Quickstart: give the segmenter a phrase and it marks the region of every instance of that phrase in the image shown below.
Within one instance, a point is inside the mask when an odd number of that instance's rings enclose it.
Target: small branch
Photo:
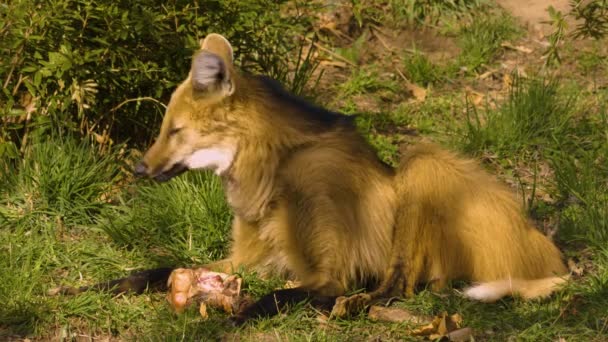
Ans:
[[[386,50],[390,52],[390,53],[394,53],[394,49],[389,46],[380,35],[378,32],[382,32],[375,28],[376,27],[375,25],[370,27],[370,30],[375,37],[376,37]]]
[[[27,114],[24,124],[25,131],[23,135],[20,152],[23,155],[27,146],[28,137],[29,133],[29,122],[31,121],[32,111],[28,111]]]
[[[136,98],[128,99],[122,102],[110,110],[110,112],[114,112],[120,108],[124,105],[128,103],[133,102],[145,100],[151,101],[161,105],[162,106],[166,109],[167,108],[166,105],[159,101],[151,97],[140,97]]]
[[[349,60],[343,57],[328,49],[317,43],[312,41],[309,37],[304,37],[304,39],[312,44],[319,49],[324,51],[334,57],[341,60],[342,61],[351,66],[356,67],[356,64]]]
[[[408,80],[406,76],[396,67],[395,68],[395,69],[400,76],[406,83],[407,85],[412,84],[412,82]]]

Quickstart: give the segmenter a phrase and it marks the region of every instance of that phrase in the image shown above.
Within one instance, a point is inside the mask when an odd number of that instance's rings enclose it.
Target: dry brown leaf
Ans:
[[[427,91],[426,89],[417,85],[413,83],[408,83],[407,85],[406,83],[406,87],[412,94],[417,101],[423,101],[426,99]]]
[[[577,264],[573,259],[569,258],[567,261],[568,266],[569,270],[577,276],[581,276],[584,272],[584,267],[577,265]]]
[[[374,321],[383,321],[400,323],[401,322],[411,322],[417,324],[423,324],[430,321],[432,319],[430,317],[418,316],[411,313],[401,308],[387,307],[374,305],[370,307],[368,315],[369,318]]]
[[[482,80],[490,76],[496,72],[498,70],[489,70],[478,76],[479,77],[477,78]]]
[[[466,96],[471,99],[472,104],[475,106],[480,106],[483,102],[485,98],[484,94],[474,90],[469,87],[464,88],[466,92]]]
[[[422,336],[432,340],[444,337],[450,338],[449,334],[454,333],[457,338],[465,338],[468,336],[469,340],[472,333],[472,331],[467,334],[467,331],[458,331],[465,329],[461,329],[462,318],[460,314],[455,314],[448,316],[447,312],[443,312],[443,313],[435,317],[431,323],[417,329],[410,330],[410,334],[414,336]]]
[[[502,86],[503,84],[503,89],[509,89],[511,86],[513,82],[512,78],[509,74],[505,74],[503,75],[503,79]]]
[[[514,46],[511,44],[507,42],[504,42],[500,44],[503,47],[512,49],[518,51],[528,54],[532,52],[533,50],[530,48],[519,45],[518,46]]]
[[[341,68],[346,68],[348,65],[345,63],[340,61],[324,60],[322,61],[321,61],[318,63],[322,66],[331,66]]]
[[[456,330],[450,332],[446,335],[449,340],[449,341],[462,342],[466,341],[470,341],[473,333],[472,329],[468,327]]]

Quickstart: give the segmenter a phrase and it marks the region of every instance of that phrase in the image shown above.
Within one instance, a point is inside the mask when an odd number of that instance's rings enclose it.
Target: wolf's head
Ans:
[[[202,41],[200,50],[193,56],[191,68],[188,77],[173,93],[163,120],[159,135],[154,143],[145,154],[142,161],[135,167],[136,175],[146,175],[160,181],[165,181],[190,169],[211,169],[220,174],[229,168],[234,159],[237,147],[234,131],[238,129],[239,121],[234,118],[233,101],[235,86],[233,63],[233,53],[231,45],[222,35],[210,34]]]
[[[231,179],[250,177],[255,182],[265,179],[270,179],[282,155],[291,149],[316,141],[330,132],[351,131],[353,127],[351,118],[316,106],[284,90],[279,83],[263,76],[255,76],[236,72],[233,62],[233,51],[229,42],[220,34],[210,34],[201,42],[201,49],[194,54],[189,75],[173,93],[163,120],[159,136],[134,171],[138,175],[146,175],[160,181],[165,181],[190,169],[210,169],[220,176],[230,174]]]

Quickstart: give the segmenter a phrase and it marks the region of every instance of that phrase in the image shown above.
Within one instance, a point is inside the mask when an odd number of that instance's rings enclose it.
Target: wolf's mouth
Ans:
[[[161,173],[153,177],[156,181],[161,182],[165,182],[187,171],[188,171],[188,167],[185,165],[181,163],[176,163],[175,165],[168,170]]]

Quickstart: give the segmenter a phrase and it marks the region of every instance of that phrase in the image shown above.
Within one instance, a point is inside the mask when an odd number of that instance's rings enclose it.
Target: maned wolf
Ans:
[[[207,266],[226,273],[241,266],[265,275],[278,274],[299,280],[301,287],[273,292],[232,319],[238,324],[252,317],[275,314],[281,304],[310,297],[334,304],[335,315],[344,315],[378,298],[402,294],[413,296],[416,283],[429,283],[435,291],[443,288],[449,280],[458,279],[479,283],[463,292],[470,298],[483,301],[494,301],[506,295],[517,295],[527,299],[546,296],[568,279],[567,270],[555,245],[536,229],[526,217],[514,195],[474,162],[433,144],[425,143],[408,148],[396,170],[383,163],[357,131],[352,118],[311,105],[283,90],[280,85],[268,78],[243,74],[234,68],[232,46],[222,35],[209,34],[193,57],[190,75],[172,94],[158,137],[136,168],[136,173],[164,181],[192,169],[212,169],[223,181],[227,201],[234,213],[231,252],[228,258]],[[118,290],[134,289],[140,291],[151,281],[166,281],[172,269],[159,269],[107,283],[118,286]],[[342,297],[348,290],[371,285],[375,291],[346,298]]]

